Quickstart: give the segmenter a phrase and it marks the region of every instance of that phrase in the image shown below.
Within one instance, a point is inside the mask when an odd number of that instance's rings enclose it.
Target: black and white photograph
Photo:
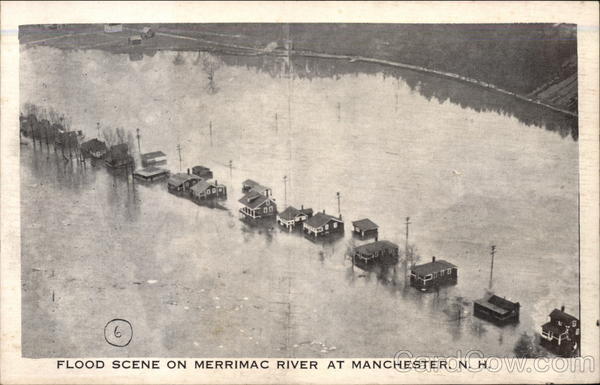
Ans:
[[[19,24],[18,33],[18,118],[18,179],[1,181],[19,186],[20,240],[20,338],[22,359],[75,359],[124,357],[195,358],[209,366],[226,358],[238,366],[241,359],[310,359],[373,358],[360,364],[369,369],[397,357],[462,357],[476,352],[481,358],[578,358],[586,348],[582,340],[581,195],[580,46],[581,26],[568,22],[487,23],[227,22],[130,22],[116,14],[100,23]]]

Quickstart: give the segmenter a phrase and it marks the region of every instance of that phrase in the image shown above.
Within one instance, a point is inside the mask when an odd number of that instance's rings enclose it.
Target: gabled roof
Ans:
[[[500,314],[504,314],[512,311],[519,308],[519,303],[510,301],[504,298],[502,298],[492,293],[487,293],[484,297],[474,301],[478,304],[482,306],[490,309]]]
[[[145,177],[149,177],[158,175],[166,173],[168,173],[168,170],[161,168],[152,166],[144,168],[140,169],[139,169],[135,171],[135,174],[141,175]]]
[[[212,187],[214,187],[214,184],[210,182],[202,180],[191,187],[191,190],[195,192],[204,192],[207,188]]]
[[[87,141],[81,144],[81,149],[84,151],[90,151],[94,152],[99,151],[103,151],[107,149],[106,144],[102,141],[96,138]]]
[[[278,215],[281,219],[288,220],[292,220],[298,215],[301,213],[300,210],[297,209],[292,206],[288,206],[285,210],[279,213]]]
[[[352,222],[353,226],[357,227],[362,231],[376,230],[379,226],[366,217],[365,219],[363,219]]]
[[[171,175],[168,180],[168,184],[170,184],[176,186],[182,185],[185,182],[192,179],[203,180],[197,176],[192,174],[182,173],[177,173]]]
[[[266,201],[271,199],[255,191],[250,191],[239,200],[239,202],[243,204],[245,206],[251,209],[254,209],[262,205]]]
[[[165,155],[162,151],[156,151],[147,153],[141,155],[141,158],[145,160],[160,157],[166,157],[166,153]]]
[[[577,321],[579,320],[575,317],[565,312],[555,308],[550,314],[550,318],[552,319],[556,319],[562,321],[566,323],[570,323],[573,321]]]
[[[566,330],[566,328],[562,328],[555,324],[551,322],[547,322],[546,324],[542,325],[542,330],[546,332],[552,332],[553,335],[558,337],[559,335],[563,334]]]
[[[308,226],[315,228],[321,227],[322,226],[326,224],[330,221],[332,220],[336,221],[340,223],[343,223],[340,219],[324,213],[323,212],[319,212],[310,218],[305,222]]]
[[[397,250],[399,246],[394,243],[384,240],[380,240],[382,241],[377,241],[359,246],[355,248],[355,251],[365,255],[370,255],[375,254],[381,251],[392,250]]]
[[[199,171],[210,171],[210,168],[201,165],[197,165],[197,166],[192,167],[192,169],[194,172]]]
[[[245,186],[253,187],[257,185],[259,185],[259,183],[255,181],[250,179],[246,179],[242,184]]]
[[[313,215],[313,209],[311,208],[305,208],[307,209],[301,208],[299,211],[304,214],[310,217],[311,216]]]
[[[444,260],[435,260],[435,261],[413,267],[411,270],[417,274],[425,276],[432,273],[441,271],[450,268],[456,268],[456,266]]]

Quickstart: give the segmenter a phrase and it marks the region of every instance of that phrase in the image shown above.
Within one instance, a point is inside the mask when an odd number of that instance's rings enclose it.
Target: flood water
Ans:
[[[176,146],[181,143],[183,170],[200,163],[213,169],[216,180],[228,186],[229,196],[222,209],[201,206],[167,193],[165,184],[141,185],[99,166],[65,163],[50,147],[21,146],[21,182],[23,355],[29,357],[142,356],[171,357],[390,357],[402,349],[417,355],[451,355],[476,349],[487,355],[510,356],[521,332],[537,332],[551,310],[564,304],[567,312],[578,316],[578,142],[495,112],[480,112],[420,95],[401,80],[375,73],[304,79],[275,76],[256,68],[223,64],[215,73],[216,93],[207,92],[207,76],[194,53],[161,52],[138,61],[101,51],[63,51],[45,47],[21,50],[21,101],[51,107],[72,117],[73,129],[82,130],[88,139],[97,136],[96,124],[140,131],[142,152],[161,150],[167,154],[171,171],[180,171]],[[409,239],[424,262],[436,255],[459,266],[459,284],[435,294],[423,294],[405,286],[401,268],[391,283],[353,268],[344,255],[351,244],[350,221],[368,217],[380,225],[380,237],[404,246],[406,216],[411,218]],[[336,192],[341,192],[341,211],[348,230],[344,239],[323,246],[280,231],[248,227],[237,218],[241,181],[249,177],[271,187],[281,209],[285,205],[283,176],[288,176],[287,203],[337,214]],[[472,301],[481,297],[488,286],[491,244],[498,246],[494,267],[494,292],[521,303],[521,323],[502,329],[472,317]],[[127,319],[134,327],[133,341],[121,349],[107,344],[103,336],[104,325],[113,318]]]

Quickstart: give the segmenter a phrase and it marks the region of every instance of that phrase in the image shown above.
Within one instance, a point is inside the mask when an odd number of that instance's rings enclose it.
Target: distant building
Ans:
[[[138,35],[133,35],[128,38],[128,41],[130,45],[141,45],[142,43],[142,36]]]
[[[394,265],[398,263],[399,257],[399,249],[397,244],[385,240],[381,240],[355,247],[352,252],[353,264],[364,269],[367,269],[375,265]]]
[[[295,229],[297,224],[301,230],[303,224],[307,220],[313,215],[313,210],[310,208],[305,209],[302,205],[300,210],[292,206],[288,206],[284,211],[280,212],[277,216],[277,223],[281,226],[285,228],[290,232]]]
[[[98,159],[102,158],[107,152],[107,148],[105,142],[99,140],[99,139],[94,138],[82,143],[80,147],[82,153],[84,157],[89,157],[93,158]]]
[[[270,197],[259,193],[255,191],[250,191],[239,200],[242,205],[239,211],[243,219],[257,219],[271,217],[275,216],[277,213],[277,206],[274,200]]]
[[[563,357],[571,357],[577,355],[580,341],[580,323],[578,319],[564,311],[564,306],[559,309],[555,309],[549,314],[550,321],[543,325],[541,335],[540,344],[550,351]]]
[[[193,199],[198,200],[202,200],[209,199],[226,197],[227,193],[227,190],[225,185],[220,184],[216,181],[212,182],[202,180],[191,187],[191,195]]]
[[[474,301],[473,315],[477,317],[491,322],[497,325],[502,326],[508,324],[519,322],[520,306],[519,302],[512,302],[504,298],[502,298],[492,293],[488,293],[482,298]]]
[[[378,238],[378,225],[369,219],[365,218],[357,221],[352,221],[353,229],[353,234],[360,237],[361,239],[370,238]]]
[[[165,154],[161,151],[156,151],[147,153],[141,155],[141,162],[143,167],[162,165],[167,163],[167,158]]]
[[[303,223],[303,231],[306,236],[315,239],[324,237],[335,234],[340,234],[344,232],[344,223],[341,218],[341,214],[338,218],[325,213],[325,209],[323,212],[318,212],[306,221]]]
[[[148,166],[150,167],[143,168],[135,171],[133,175],[137,179],[144,181],[151,182],[164,179],[169,176],[169,171],[165,169],[153,166]]]
[[[130,156],[128,146],[125,142],[121,144],[115,145],[110,147],[105,156],[105,165],[110,168],[119,168],[126,167],[133,164],[133,157]]]
[[[246,179],[242,184],[242,192],[247,193],[245,192],[255,191],[263,195],[267,196],[272,195],[272,190],[268,187],[261,185],[261,184],[250,179]]]
[[[110,23],[104,25],[104,31],[105,33],[109,33],[122,32],[123,30],[123,25],[119,23]]]
[[[212,179],[213,177],[213,173],[210,169],[210,168],[200,165],[192,167],[192,174],[196,175],[205,180]]]
[[[432,257],[432,262],[415,266],[411,268],[410,285],[422,291],[429,291],[443,286],[454,285],[457,283],[457,267],[454,265],[444,260],[438,260],[434,257]]]
[[[155,34],[152,28],[150,27],[144,27],[142,30],[141,36],[146,39],[154,37]]]
[[[170,176],[167,182],[168,191],[174,193],[180,193],[189,192],[192,187],[203,179],[193,174],[185,173],[177,173]]]

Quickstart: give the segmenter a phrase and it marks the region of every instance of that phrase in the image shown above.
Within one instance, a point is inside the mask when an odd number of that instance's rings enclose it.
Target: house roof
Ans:
[[[432,273],[441,271],[450,268],[456,268],[456,266],[444,260],[437,260],[424,264],[415,266],[411,269],[414,273],[425,276]]]
[[[218,184],[218,185],[214,182],[207,181],[203,180],[201,180],[193,186],[192,185],[191,190],[198,192],[202,192],[208,188],[211,187],[224,187],[224,185],[222,184]]]
[[[210,168],[200,165],[198,165],[191,168],[193,169],[191,170],[196,171],[210,171]]]
[[[398,249],[398,245],[391,242],[384,240],[380,240],[382,241],[377,241],[359,246],[355,248],[355,251],[366,255],[370,255],[375,254],[381,251],[392,250]]]
[[[128,155],[128,146],[126,143],[122,143],[110,147],[110,150],[108,151],[108,155],[110,159],[119,158],[126,158]]]
[[[158,175],[170,172],[167,170],[162,168],[151,166],[149,167],[143,168],[135,171],[135,174],[141,175],[145,177],[149,177]]]
[[[244,196],[238,201],[247,207],[251,209],[254,209],[258,207],[264,203],[266,201],[271,199],[255,191],[251,191]]]
[[[313,214],[313,209],[311,208],[305,208],[307,209],[301,208],[300,211],[301,212],[307,215],[308,216],[312,216]]]
[[[106,144],[102,141],[96,138],[87,141],[81,144],[81,149],[85,151],[99,151],[106,150]]]
[[[288,206],[287,208],[278,214],[281,219],[288,220],[292,220],[298,215],[302,212],[299,210],[292,206]]]
[[[156,151],[147,153],[141,155],[141,158],[145,160],[160,157],[166,157],[166,153],[165,155],[162,151]]]
[[[305,223],[309,226],[315,228],[321,227],[322,226],[326,224],[331,220],[333,220],[341,223],[343,222],[339,219],[330,215],[326,214],[322,212],[320,212],[309,218]]]
[[[259,185],[259,183],[255,181],[250,179],[246,179],[242,184],[245,186],[253,187],[257,185]]]
[[[487,293],[484,297],[475,301],[478,304],[482,306],[490,309],[500,314],[504,314],[513,311],[519,307],[519,303],[510,301],[500,297],[492,293]]]
[[[573,321],[578,321],[578,319],[571,315],[565,312],[555,308],[550,314],[550,318],[553,319],[557,319],[562,321],[566,323],[570,323]]]
[[[178,186],[189,180],[194,179],[203,180],[197,176],[192,174],[182,173],[177,173],[172,175],[171,175],[168,180],[168,184]]]
[[[374,223],[374,222],[367,218],[366,218],[364,219],[363,219],[352,222],[353,226],[358,227],[361,231],[365,231],[374,230],[378,229],[378,225]]]

